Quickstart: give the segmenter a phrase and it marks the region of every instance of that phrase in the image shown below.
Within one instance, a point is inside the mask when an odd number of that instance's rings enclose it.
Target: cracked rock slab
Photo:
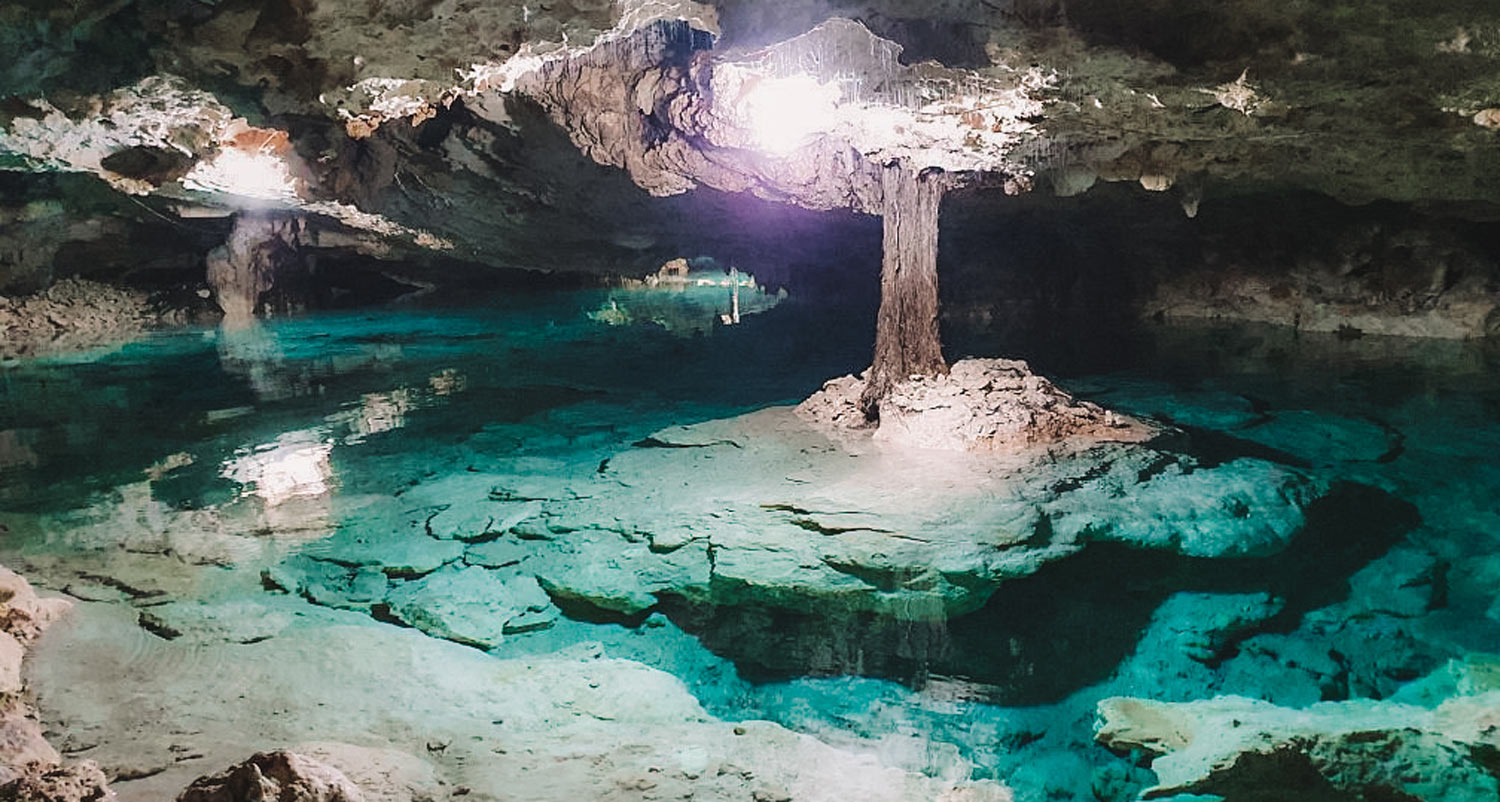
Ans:
[[[391,614],[403,622],[435,637],[490,650],[503,642],[506,634],[549,626],[557,615],[547,595],[530,575],[503,578],[498,574],[479,567],[467,567],[462,569],[442,571],[396,585],[387,596],[385,602]]]

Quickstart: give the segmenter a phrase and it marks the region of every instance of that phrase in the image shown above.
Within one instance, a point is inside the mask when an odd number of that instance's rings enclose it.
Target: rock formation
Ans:
[[[1500,775],[1489,758],[1496,748],[1496,720],[1500,713],[1500,692],[1470,690],[1470,695],[1454,696],[1429,709],[1410,704],[1366,700],[1317,704],[1298,710],[1234,696],[1171,705],[1133,698],[1110,698],[1099,702],[1098,740],[1111,748],[1149,753],[1160,784],[1143,794],[1147,799],[1181,794],[1215,794],[1231,799],[1293,795],[1308,798],[1409,798],[1461,802],[1493,798],[1500,789]]]
[[[945,359],[941,328],[956,323],[1111,347],[1088,323],[1105,312],[1143,321],[1224,320],[1277,324],[1290,331],[1251,342],[1183,334],[1224,364],[1283,349],[1300,332],[1480,339],[1500,333],[1500,12],[1484,3],[1346,2],[1103,0],[548,0],[147,2],[79,0],[0,7],[0,357],[26,357],[184,320],[210,296],[224,313],[218,357],[245,397],[204,413],[205,424],[328,392],[333,371],[296,364],[253,319],[342,264],[347,287],[386,287],[384,299],[504,268],[643,276],[669,258],[702,256],[845,300],[880,279],[869,371],[835,380],[800,407],[681,426],[592,421],[588,400],[558,414],[597,447],[510,452],[534,432],[466,438],[463,469],[372,491],[352,513],[329,492],[336,451],[386,432],[459,380],[375,389],[297,430],[226,446],[244,454],[151,454],[88,512],[28,517],[80,538],[93,568],[56,568],[81,590],[124,607],[127,629],[168,653],[287,659],[305,671],[324,642],[285,636],[313,616],[345,659],[333,675],[375,692],[352,644],[402,650],[429,637],[478,677],[521,677],[522,692],[436,676],[451,696],[521,720],[538,750],[506,758],[495,740],[394,747],[504,790],[535,769],[566,767],[537,798],[689,794],[755,798],[1000,799],[1007,792],[875,766],[775,727],[712,720],[678,687],[623,661],[587,675],[570,659],[497,666],[489,653],[590,622],[698,621],[710,637],[788,633],[815,613],[890,647],[867,657],[860,637],[830,645],[815,670],[886,676],[992,605],[1100,554],[1166,556],[1181,573],[1270,573],[1262,560],[1357,522],[1381,536],[1295,553],[1313,569],[1337,561],[1352,599],[1297,602],[1261,586],[1118,594],[1133,623],[1152,622],[1136,660],[1107,681],[1230,693],[1257,686],[1277,700],[1110,701],[1102,739],[1120,749],[1154,752],[1160,790],[1239,793],[1279,772],[1310,794],[1493,796],[1492,690],[1423,707],[1345,699],[1392,696],[1459,645],[1427,619],[1455,587],[1478,618],[1494,618],[1489,541],[1493,437],[1448,438],[1416,456],[1402,431],[1454,420],[1487,427],[1493,398],[1459,394],[1474,410],[1427,415],[1452,387],[1436,380],[1399,426],[1365,409],[1275,409],[1253,388],[1112,386],[1111,411],[1074,397],[1016,361]],[[102,771],[46,747],[17,667],[46,616],[37,611],[0,628],[0,717],[8,735],[1,796],[104,798]],[[298,792],[295,772],[321,773],[294,749],[256,757],[195,791],[207,799],[282,793],[347,799],[377,794],[343,761],[314,757],[348,775]],[[88,441],[69,420],[49,433],[23,419],[0,432],[0,465],[42,485],[48,440]],[[1014,772],[1088,777],[1101,798],[1141,782],[1141,766],[1094,767],[1052,742],[1051,761]],[[243,577],[277,609],[186,593],[208,568],[264,559]],[[168,501],[171,473],[196,462],[196,477],[231,488],[201,509]],[[261,720],[257,743],[213,743],[215,768],[297,738]],[[599,388],[580,380],[514,407],[526,427],[559,396],[588,399]],[[671,715],[654,718],[590,684],[656,690]],[[601,323],[666,319],[613,297],[589,307]],[[1048,639],[1014,634],[994,672],[1035,670],[1025,652]],[[111,737],[153,739],[171,716],[157,707]],[[1046,740],[1046,727],[1007,723],[1003,749]],[[199,766],[165,765],[153,790],[176,792]],[[984,696],[959,678],[938,678],[933,694]],[[37,409],[61,397],[44,376],[24,400]],[[125,671],[159,707],[175,690]],[[1326,373],[1349,379],[1355,352],[1333,351]],[[427,678],[430,667],[380,653],[384,666]],[[272,687],[294,675],[273,663],[253,677]],[[711,319],[664,323],[691,334],[714,332]],[[359,342],[360,358],[378,362],[392,343]],[[802,332],[774,369],[794,364],[810,335]],[[447,736],[471,737],[476,723],[443,721]],[[1469,376],[1491,373],[1490,357],[1476,350]],[[1419,515],[1391,498],[1423,493]],[[1033,782],[1060,798],[1078,784]],[[427,715],[418,696],[388,696]]]
[[[260,297],[272,288],[278,274],[287,270],[296,256],[302,224],[297,220],[277,219],[255,215],[241,215],[236,220],[229,239],[224,245],[210,253],[207,258],[207,280],[224,315],[224,325],[229,328],[242,328],[252,323]]]
[[[946,180],[941,174],[913,175],[910,168],[898,164],[886,166],[883,175],[883,258],[881,276],[881,302],[877,320],[874,358],[865,380],[859,404],[867,419],[878,419],[882,403],[897,383],[916,377],[937,376],[949,369],[940,349],[937,262],[939,213]]]
[[[894,195],[883,187],[886,171],[944,177],[943,185],[1020,194],[1039,188],[1071,199],[1109,182],[1167,195],[1188,215],[1245,192],[1314,193],[1347,204],[1396,203],[1443,220],[1493,218],[1495,48],[1491,15],[1373,0],[1374,12],[1351,16],[1320,6],[1287,10],[1248,0],[1225,9],[1219,26],[1161,3],[955,2],[918,10],[887,0],[848,3],[796,0],[770,16],[736,0],[587,3],[384,7],[372,16],[342,0],[296,4],[147,8],[138,3],[83,3],[40,24],[29,6],[6,17],[4,41],[26,54],[5,64],[6,84],[17,91],[0,118],[0,146],[7,168],[45,175],[66,171],[97,175],[135,206],[113,217],[182,222],[248,210],[298,216],[334,250],[432,262],[452,254],[472,263],[536,266],[557,246],[585,241],[639,272],[659,248],[678,251],[703,232],[676,211],[707,206],[716,229],[734,228],[734,211],[703,192],[630,225],[606,221],[609,238],[592,238],[600,211],[633,213],[636,201],[619,182],[603,193],[578,192],[561,173],[527,173],[531,161],[560,167],[557,132],[537,123],[537,106],[589,159],[621,169],[653,196],[705,187],[805,206],[883,215]],[[1362,309],[1317,287],[1245,282],[1209,310],[1170,280],[1147,313],[1238,315],[1325,330],[1487,332],[1484,298],[1451,307],[1414,298]],[[871,398],[909,366],[885,362],[904,349],[933,352],[936,341],[906,326],[907,346],[877,348]],[[37,246],[5,268],[29,279],[51,273],[47,248]],[[899,291],[888,316],[928,290],[930,275]],[[72,46],[76,41],[109,52],[86,64]],[[105,44],[98,31],[111,25],[133,33]],[[929,352],[915,373],[942,371]],[[501,219],[464,210],[499,204]],[[73,194],[53,192],[47,202],[79,203]],[[588,224],[557,223],[568,215],[594,215]]]
[[[931,622],[979,609],[998,587],[1086,549],[1091,542],[1115,541],[1202,557],[1265,556],[1286,548],[1306,525],[1305,511],[1327,488],[1300,472],[1253,458],[1208,465],[1191,455],[1140,441],[1157,429],[1073,400],[1016,363],[964,361],[935,390],[920,382],[898,385],[875,439],[815,427],[785,409],[662,431],[607,459],[605,465],[516,462],[516,472],[455,477],[405,494],[406,519],[419,536],[386,526],[346,528],[268,571],[267,582],[328,606],[369,611],[460,643],[493,649],[510,633],[551,626],[562,609],[637,618],[668,603],[769,606],[804,612],[830,608]],[[918,400],[960,385],[978,396],[971,404],[931,402],[929,413]],[[844,420],[862,423],[857,385],[843,395]],[[1130,496],[1128,509],[1113,500]]]
[[[837,428],[859,428],[871,417],[878,421],[875,440],[901,446],[943,450],[1015,453],[1034,451],[1059,443],[1082,449],[1101,442],[1142,442],[1164,432],[1158,427],[1074,398],[1043,377],[1033,374],[1024,361],[968,359],[956,363],[945,375],[925,376],[918,370],[872,396],[869,378],[844,377],[827,382],[822,390],[800,404],[797,412],[810,421]],[[879,404],[875,415],[864,414],[864,406],[873,396]]]
[[[37,294],[17,299],[0,297],[0,356],[11,358],[104,344],[137,336],[150,329],[184,321],[185,316],[178,311],[164,312],[154,307],[146,294],[79,279],[66,279]]]
[[[222,772],[196,780],[177,797],[177,802],[257,802],[274,799],[280,802],[364,802],[365,796],[338,770],[293,752],[278,751],[267,753],[257,753],[245,761]]]
[[[66,599],[40,599],[24,578],[0,565],[0,798],[22,802],[106,802],[114,798],[99,767],[88,761],[64,764],[61,756],[46,740],[22,678],[22,663],[28,647],[43,631],[72,607]]]

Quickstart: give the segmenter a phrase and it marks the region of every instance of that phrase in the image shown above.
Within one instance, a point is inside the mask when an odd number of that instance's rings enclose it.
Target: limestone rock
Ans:
[[[1335,333],[1346,338],[1375,335],[1454,339],[1484,338],[1493,334],[1499,302],[1494,294],[1494,261],[1477,245],[1441,223],[1423,225],[1413,222],[1376,225],[1362,221],[1317,228],[1314,238],[1278,243],[1270,247],[1261,237],[1246,242],[1230,235],[1209,246],[1202,263],[1161,273],[1141,307],[1142,316],[1164,319],[1213,319],[1270,323],[1305,331]]]
[[[397,585],[387,595],[386,602],[392,614],[404,622],[433,636],[485,649],[493,648],[502,642],[506,633],[548,626],[556,614],[549,599],[531,576],[516,576],[506,580],[488,569],[472,567],[443,571]]]
[[[0,348],[0,356],[14,358],[89,347],[129,339],[166,322],[163,315],[151,307],[145,293],[108,286],[97,282],[68,277],[37,294],[16,300],[0,297],[0,330],[6,334]]]
[[[1389,795],[1442,802],[1465,802],[1494,799],[1500,787],[1496,766],[1484,757],[1500,746],[1500,690],[1480,695],[1453,697],[1432,710],[1390,702],[1361,701],[1318,703],[1300,711],[1235,696],[1177,704],[1122,697],[1100,701],[1097,740],[1113,749],[1140,749],[1157,756],[1152,765],[1160,784],[1145,794],[1152,797],[1183,793],[1218,794],[1349,794],[1359,799]]]
[[[410,533],[400,532],[392,533],[342,532],[337,536],[317,543],[305,552],[309,557],[349,568],[375,567],[394,579],[419,577],[424,576],[460,559],[465,551],[462,542],[440,541],[415,532]]]
[[[643,543],[632,543],[617,533],[604,531],[579,531],[553,542],[545,558],[531,567],[548,592],[559,597],[584,602],[601,610],[633,616],[654,606],[660,591],[692,596],[710,581],[710,573],[706,547],[678,549],[668,553],[654,553]]]
[[[440,540],[412,531],[397,535],[344,531],[270,570],[274,582],[327,606],[369,610],[385,592],[384,578],[371,575],[393,559],[378,546],[388,542],[393,553],[439,551],[448,565],[426,582],[400,582],[384,602],[398,618],[437,633],[442,625],[416,623],[440,608],[455,620],[486,621],[485,632],[465,635],[477,643],[498,644],[497,634],[531,626],[507,615],[507,583],[533,577],[556,599],[607,615],[635,616],[655,608],[663,598],[715,605],[766,604],[804,611],[827,603],[914,620],[940,619],[980,608],[1002,581],[1027,576],[1102,539],[1203,557],[1265,556],[1284,548],[1307,524],[1303,509],[1326,492],[1324,484],[1296,470],[1256,458],[1204,461],[1158,444],[1089,441],[1085,434],[1062,446],[1027,448],[1018,453],[895,449],[862,431],[816,427],[788,407],[663,430],[610,457],[601,473],[594,458],[582,469],[546,466],[568,479],[569,491],[543,488],[526,461],[512,473],[465,474],[461,483],[445,480],[411,491],[420,502],[449,503],[448,509],[535,502],[493,502],[493,488],[532,486],[548,498],[541,513],[484,543]],[[551,606],[538,605],[525,618],[550,615]],[[374,578],[368,589],[356,589],[359,576]],[[442,596],[451,596],[464,607],[447,609]]]
[[[768,721],[725,721],[710,716],[680,678],[637,662],[603,656],[599,644],[504,658],[424,636],[410,629],[355,622],[345,613],[317,613],[279,637],[253,644],[195,644],[131,637],[130,612],[91,604],[80,612],[82,637],[47,655],[48,663],[38,666],[53,715],[63,720],[87,720],[94,710],[135,700],[131,716],[109,716],[88,732],[101,762],[126,763],[147,749],[169,753],[185,732],[210,766],[235,765],[243,757],[243,744],[318,739],[288,750],[336,769],[370,802],[516,798],[549,802],[603,799],[687,798],[711,800],[790,799],[826,802],[859,799],[874,802],[1001,802],[1010,796],[997,782],[970,782],[967,762],[938,778],[907,769],[859,747],[838,748]],[[173,799],[193,778],[195,761],[186,761],[130,784],[134,799]],[[158,666],[190,657],[218,668],[211,672],[162,672]],[[231,772],[197,785],[201,794],[233,793]],[[256,773],[240,764],[240,777],[257,781]],[[281,780],[262,764],[258,777]],[[287,707],[297,710],[289,729]]]
[[[1052,518],[1052,526],[1081,539],[1096,538],[1176,550],[1188,555],[1204,557],[1263,556],[1282,550],[1305,525],[1304,508],[1320,494],[1319,486],[1300,473],[1264,460],[1240,458],[1206,470],[1187,461],[1157,461],[1150,469],[1159,473],[1143,482],[1139,473],[1123,477],[1117,472],[1135,465],[1130,459],[1104,465],[1100,477],[1043,505]],[[1132,500],[1129,514],[1115,512],[1118,500],[1128,494]]]
[[[362,792],[338,770],[292,752],[277,751],[256,754],[244,762],[221,773],[197,779],[177,797],[177,802],[259,802],[273,799],[279,802],[366,802]]]
[[[24,578],[0,565],[0,799],[22,802],[106,802],[115,798],[98,766],[89,761],[63,766],[61,755],[46,739],[37,712],[31,708],[21,669],[28,645],[54,620],[72,608],[72,603],[65,599],[40,599]]]
[[[313,742],[295,746],[290,751],[338,770],[361,790],[366,802],[419,802],[424,799],[441,799],[445,794],[444,784],[431,763],[413,755],[395,750],[366,747],[330,742]]]
[[[1157,427],[1087,402],[1079,402],[1046,379],[1031,372],[1025,361],[996,359],[967,359],[954,364],[947,375],[920,377],[897,383],[881,404],[876,440],[904,446],[942,450],[1011,452],[1067,441],[1102,442],[1142,442],[1159,433]],[[806,418],[830,425],[864,425],[863,417],[854,414],[863,382],[847,377],[831,382],[797,408]]]
[[[13,636],[4,632],[0,632],[0,697],[16,694],[22,690],[23,684],[21,672],[21,666],[25,653],[25,647]]]
[[[473,504],[455,504],[433,515],[427,522],[428,533],[437,538],[470,541],[489,540],[505,533],[518,524],[541,513],[544,507],[542,501],[508,502],[486,500]]]
[[[61,763],[61,757],[54,747],[47,742],[34,712],[24,704],[14,701],[6,701],[0,708],[0,775],[7,773],[12,777],[30,773],[37,767],[52,767]]]
[[[117,797],[108,787],[105,775],[98,765],[91,761],[83,761],[69,766],[57,766],[41,771],[28,773],[0,785],[0,798],[12,802],[109,802]]]
[[[22,642],[32,640],[54,621],[72,607],[71,602],[61,598],[47,599],[40,598],[24,578],[0,565],[0,630],[8,633]]]

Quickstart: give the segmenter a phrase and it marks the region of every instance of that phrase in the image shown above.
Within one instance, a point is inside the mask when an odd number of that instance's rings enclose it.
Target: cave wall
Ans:
[[[1139,324],[1212,320],[1266,323],[1351,337],[1386,334],[1453,339],[1494,337],[1500,317],[1500,240],[1493,225],[1425,214],[1405,204],[1345,205],[1315,194],[1270,190],[1233,192],[1204,203],[1190,219],[1171,197],[1123,184],[1109,185],[1077,198],[960,196],[945,205],[941,261],[945,324],[961,336],[1032,338],[1057,330],[1098,338],[1116,335]]]

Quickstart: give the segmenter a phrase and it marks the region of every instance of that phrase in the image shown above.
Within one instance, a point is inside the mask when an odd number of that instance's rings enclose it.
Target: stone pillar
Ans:
[[[273,286],[277,273],[296,258],[304,226],[300,219],[241,212],[236,218],[228,240],[207,255],[207,280],[216,302],[225,313],[223,324],[226,328],[242,328],[253,322],[256,307],[261,296]]]
[[[877,419],[879,400],[888,393],[892,385],[912,375],[934,375],[947,373],[940,342],[937,264],[939,212],[948,178],[940,173],[920,174],[896,163],[885,167],[882,176],[883,202],[883,255],[880,306],[877,321],[875,352],[860,405],[869,420]]]

